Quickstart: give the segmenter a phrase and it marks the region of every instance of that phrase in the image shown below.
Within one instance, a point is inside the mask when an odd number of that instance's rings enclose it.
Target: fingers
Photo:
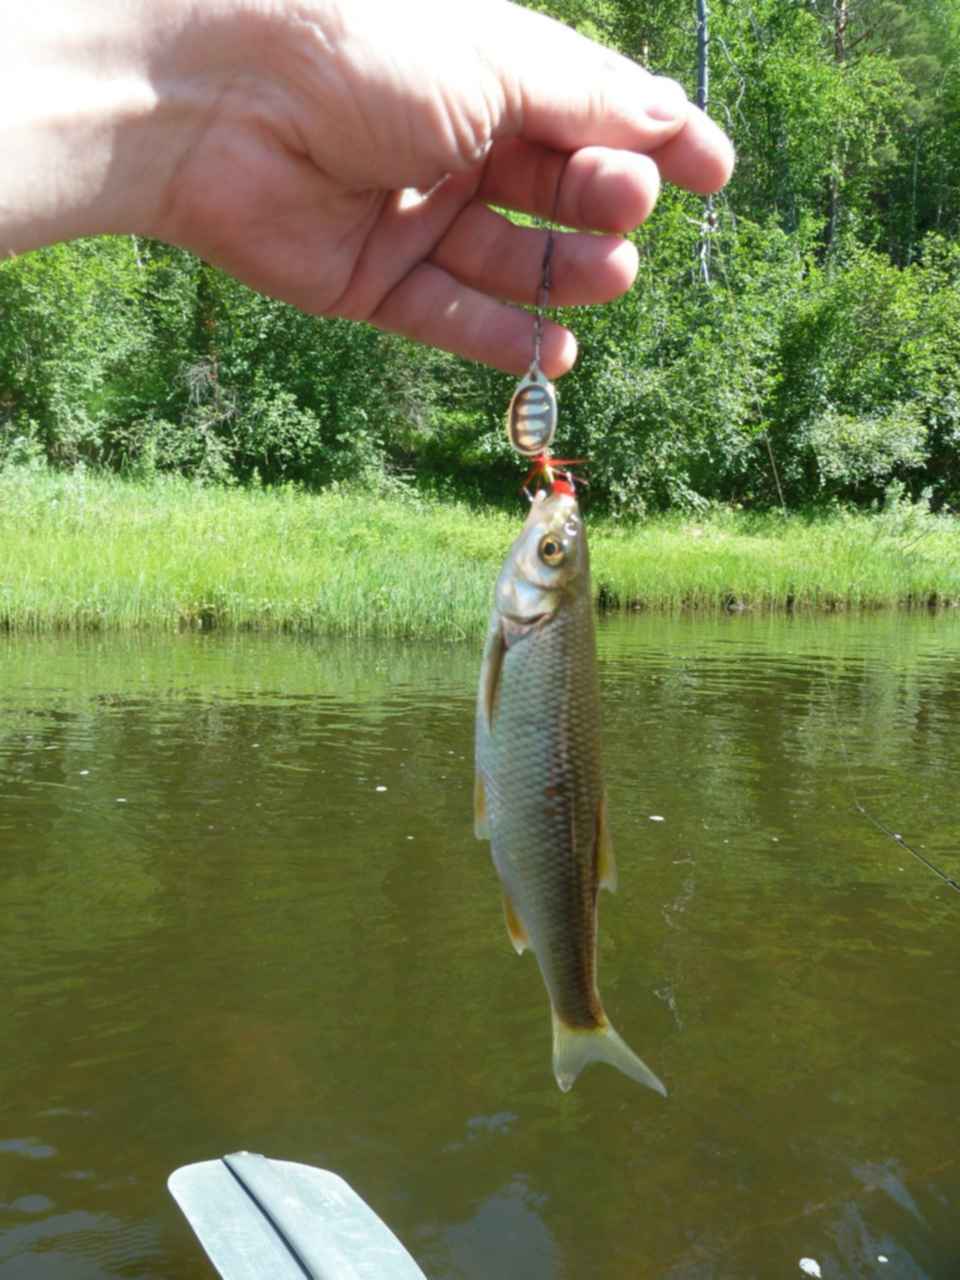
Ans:
[[[572,227],[623,232],[634,229],[650,215],[659,195],[660,179],[656,163],[646,155],[588,146],[568,156],[518,138],[496,145],[487,161],[478,195],[488,202],[544,217]]]
[[[543,229],[517,226],[481,202],[475,179],[456,174],[424,197],[408,191],[385,202],[376,228],[367,238],[349,286],[330,309],[519,375],[529,366],[532,347],[532,316],[505,305],[505,300],[530,304],[537,298],[547,234]],[[630,289],[639,263],[634,245],[615,236],[571,232],[557,234],[550,301],[554,305],[583,305],[608,301]],[[590,204],[588,175],[604,170],[608,157],[600,154],[574,159],[574,182],[563,184],[574,204],[563,211],[565,221],[614,221],[606,206],[624,184],[615,161],[598,214]],[[547,325],[541,359],[549,377],[558,377],[571,367],[577,352],[572,335],[558,325]],[[630,221],[647,211],[656,185],[655,173],[644,178],[626,201]],[[654,167],[641,159],[641,169]]]
[[[391,293],[369,319],[376,326],[519,376],[528,368],[531,359],[533,336],[533,315],[504,304],[463,284],[433,263],[424,263],[415,268]],[[568,371],[576,360],[577,342],[566,329],[549,322],[545,325],[540,363],[549,378],[556,378]]]
[[[536,299],[546,238],[544,230],[516,226],[479,201],[476,178],[454,174],[424,197],[408,191],[387,199],[381,207],[376,227],[367,235],[347,290],[337,298],[332,310],[359,319],[368,319],[417,262],[429,261],[474,290],[516,302],[531,303]],[[569,233],[558,236],[551,301],[555,305],[583,305],[608,301],[629,289],[638,268],[635,248],[617,237]],[[638,184],[622,180],[614,163],[609,180],[591,184],[590,173],[606,164],[604,154],[574,167],[574,181],[564,180],[563,189],[572,195],[563,220],[592,226],[616,220],[617,191],[623,191],[629,221],[648,210],[656,184],[653,162],[642,161],[650,170]],[[600,188],[595,200],[589,193],[593,185]]]
[[[539,229],[518,227],[480,203],[473,203],[465,208],[431,255],[431,262],[473,289],[503,299],[523,303],[534,303],[540,283],[547,233]],[[638,267],[637,251],[632,244],[617,237],[560,232],[555,239],[550,305],[569,306],[603,303],[617,297],[630,288]]]
[[[685,126],[678,134],[651,153],[663,178],[671,183],[685,187],[698,194],[705,195],[715,192],[725,185],[733,172],[735,156],[731,142],[719,127],[701,111],[691,105]]]

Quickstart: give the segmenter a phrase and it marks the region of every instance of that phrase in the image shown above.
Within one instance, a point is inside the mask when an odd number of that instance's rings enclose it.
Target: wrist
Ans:
[[[0,50],[0,167],[5,177],[0,209],[0,257],[83,235],[131,232],[151,234],[175,168],[214,91],[200,78],[180,75],[176,52],[186,44],[192,4],[185,0],[51,0],[42,6],[19,6]]]

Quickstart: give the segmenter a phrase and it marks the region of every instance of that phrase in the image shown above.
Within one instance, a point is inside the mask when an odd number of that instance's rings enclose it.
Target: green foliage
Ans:
[[[7,423],[6,437],[9,441],[25,435],[40,441],[53,461],[72,464],[95,447],[97,424],[123,394],[122,371],[143,340],[144,318],[131,303],[133,268],[132,255],[125,240],[108,240],[77,245],[60,245],[3,265],[0,276],[0,411]]]
[[[955,247],[945,253],[941,241],[929,241],[929,265],[922,262],[904,270],[893,266],[883,255],[851,244],[841,270],[814,270],[809,289],[784,329],[780,357],[784,371],[773,413],[776,445],[790,490],[804,500],[828,497],[872,499],[895,478],[907,479],[916,490],[932,485],[940,504],[959,499],[957,463],[932,470],[931,458],[955,448],[957,441],[957,406],[960,401],[960,295],[945,280],[957,268]]]

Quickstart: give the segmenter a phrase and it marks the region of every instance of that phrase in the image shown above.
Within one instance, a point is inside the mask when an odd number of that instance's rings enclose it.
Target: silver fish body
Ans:
[[[605,1060],[663,1094],[663,1084],[621,1039],[606,1018],[596,984],[597,895],[600,887],[616,888],[616,870],[607,834],[600,747],[600,712],[592,599],[585,529],[572,488],[560,481],[547,497],[539,494],[498,575],[477,700],[475,826],[478,837],[490,839],[493,860],[502,885],[508,931],[517,951],[533,950],[551,1001],[554,1036],[553,1072],[561,1089],[568,1090],[585,1064]]]

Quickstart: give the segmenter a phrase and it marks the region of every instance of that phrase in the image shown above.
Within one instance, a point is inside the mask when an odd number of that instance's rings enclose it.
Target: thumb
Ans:
[[[504,113],[494,131],[497,137],[518,136],[566,153],[589,145],[650,154],[657,160],[663,177],[702,193],[719,189],[728,180],[733,167],[733,149],[725,134],[689,100],[680,84],[667,78],[655,76],[627,58],[584,37],[559,22],[507,2],[495,6],[498,21],[486,23],[485,48],[504,88]]]

